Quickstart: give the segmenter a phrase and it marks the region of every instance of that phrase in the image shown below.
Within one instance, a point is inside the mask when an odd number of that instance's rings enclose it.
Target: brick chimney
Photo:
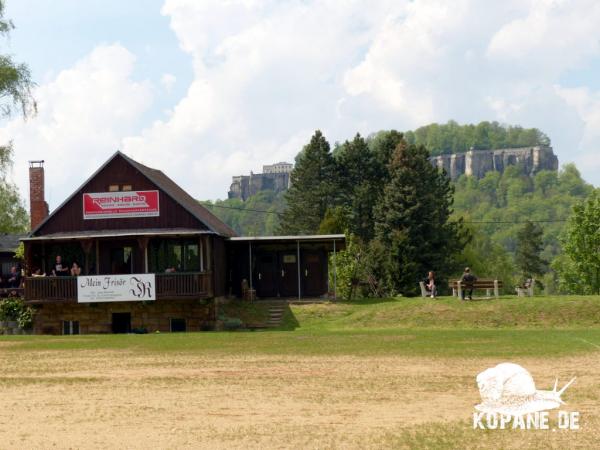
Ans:
[[[37,161],[29,161],[30,195],[30,215],[31,229],[34,230],[49,214],[48,204],[45,200],[45,188],[43,160],[39,160]]]

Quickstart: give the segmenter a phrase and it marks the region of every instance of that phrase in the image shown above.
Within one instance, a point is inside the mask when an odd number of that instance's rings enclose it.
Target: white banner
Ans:
[[[132,301],[156,301],[155,274],[129,274],[127,275],[78,276],[77,280],[78,286],[78,303],[103,302]]]

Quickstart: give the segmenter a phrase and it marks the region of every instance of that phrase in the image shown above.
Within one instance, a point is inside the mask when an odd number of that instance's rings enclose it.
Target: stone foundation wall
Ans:
[[[152,302],[120,302],[87,304],[65,303],[44,304],[36,306],[33,330],[33,334],[62,334],[62,321],[79,321],[80,334],[112,333],[112,313],[131,313],[131,328],[146,328],[149,333],[158,331],[163,332],[170,332],[170,318],[185,319],[187,331],[201,331],[214,324],[215,318],[214,302],[210,300],[159,300]]]

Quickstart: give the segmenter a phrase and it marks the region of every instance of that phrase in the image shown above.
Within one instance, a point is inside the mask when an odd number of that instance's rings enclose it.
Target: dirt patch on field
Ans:
[[[121,351],[54,351],[22,353],[0,353],[2,372],[0,376],[0,442],[7,448],[272,448],[333,448],[370,447],[443,448],[512,447],[524,442],[532,446],[566,448],[581,442],[582,448],[591,448],[598,440],[600,376],[600,353],[579,357],[542,360],[530,358],[515,360],[531,371],[539,388],[550,389],[556,376],[565,381],[577,375],[577,382],[565,395],[566,409],[581,411],[583,428],[579,432],[545,433],[475,432],[470,425],[473,407],[480,399],[474,379],[477,373],[500,361],[483,359],[379,357],[234,356],[208,357],[172,354],[160,356]]]

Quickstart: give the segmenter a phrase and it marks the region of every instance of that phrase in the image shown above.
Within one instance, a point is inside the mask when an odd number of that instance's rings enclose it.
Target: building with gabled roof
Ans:
[[[327,252],[344,244],[344,235],[326,236],[266,237],[238,238],[232,230],[160,170],[150,168],[117,151],[50,215],[44,198],[43,161],[31,162],[30,168],[32,232],[24,238],[26,266],[30,276],[25,279],[23,292],[26,302],[37,307],[33,332],[50,334],[95,333],[143,331],[178,331],[207,329],[215,324],[214,302],[205,300],[228,296],[241,296],[246,288],[260,297],[278,298],[328,295],[329,290],[327,271]]]

